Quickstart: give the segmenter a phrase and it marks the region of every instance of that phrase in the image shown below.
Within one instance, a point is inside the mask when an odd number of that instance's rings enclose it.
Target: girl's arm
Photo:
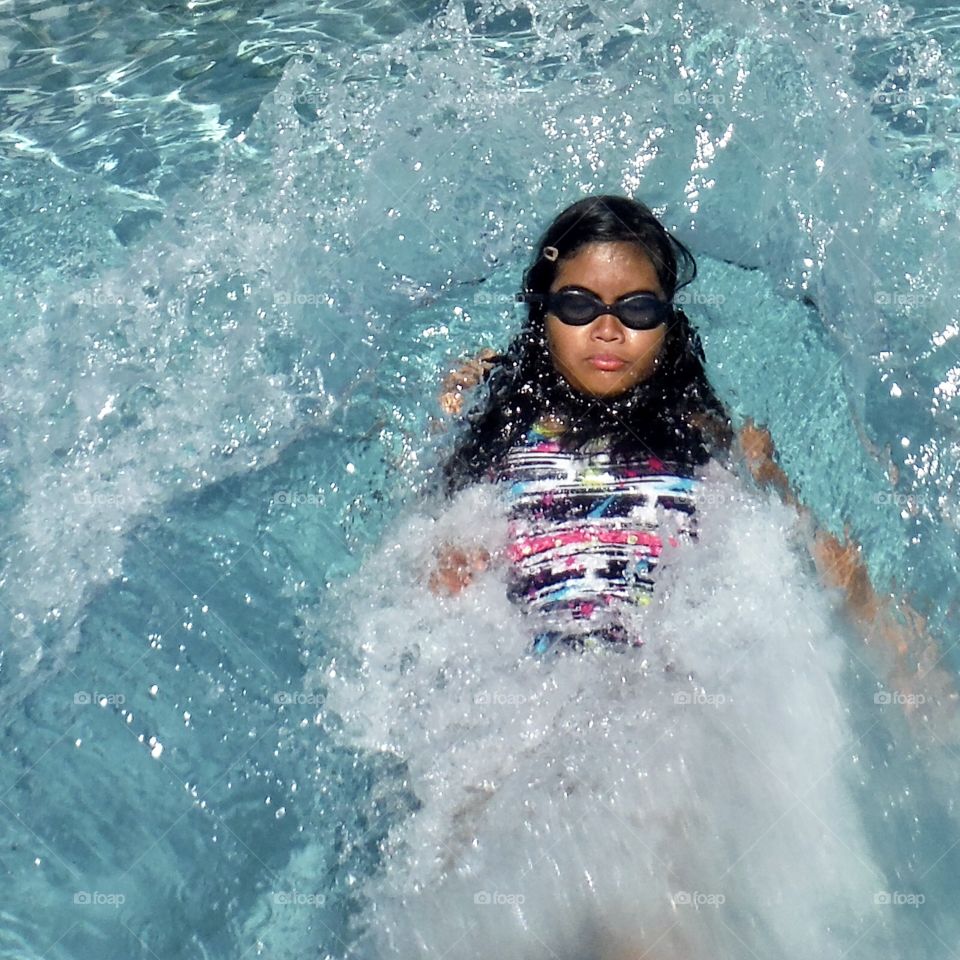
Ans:
[[[437,566],[428,579],[429,589],[435,594],[457,595],[471,583],[475,574],[487,569],[491,562],[491,556],[485,548],[464,548],[454,544],[442,543],[436,552]],[[441,409],[448,415],[455,415],[461,412],[463,404],[463,391],[477,385],[489,371],[498,355],[495,350],[484,348],[475,357],[465,360],[458,369],[452,370],[443,378],[439,400]]]
[[[879,640],[895,660],[890,679],[899,693],[906,694],[904,706],[908,714],[925,700],[915,692],[921,688],[951,701],[957,700],[954,678],[939,664],[942,657],[935,643],[926,632],[926,619],[903,598],[896,605],[890,596],[882,597],[876,593],[861,558],[862,549],[845,530],[843,543],[827,531],[817,528],[810,553],[826,585],[843,590],[848,611],[857,623],[871,628],[866,641]],[[794,505],[802,516],[812,518],[810,511],[798,502],[791,490],[786,475],[775,461],[773,444],[769,432],[748,421],[739,434],[741,447],[752,475],[761,486],[774,486],[786,503]]]

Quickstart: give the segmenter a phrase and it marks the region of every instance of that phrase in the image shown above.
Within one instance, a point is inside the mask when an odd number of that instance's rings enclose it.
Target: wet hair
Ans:
[[[567,428],[558,440],[564,449],[576,449],[599,437],[608,437],[611,457],[627,459],[652,455],[690,468],[711,458],[711,446],[727,446],[730,438],[730,418],[705,375],[702,344],[685,314],[675,304],[657,365],[652,375],[622,394],[609,398],[589,396],[574,389],[553,365],[546,338],[545,309],[541,302],[529,302],[527,320],[504,354],[498,356],[487,378],[489,389],[484,399],[466,414],[467,427],[443,467],[443,483],[448,494],[483,478],[511,447],[522,440],[533,423],[546,412],[562,417]],[[665,297],[673,304],[676,294],[696,277],[696,262],[689,250],[666,230],[647,206],[624,196],[600,195],[583,198],[560,213],[541,237],[523,277],[523,293],[548,293],[562,263],[589,243],[626,242],[637,245],[653,264]]]

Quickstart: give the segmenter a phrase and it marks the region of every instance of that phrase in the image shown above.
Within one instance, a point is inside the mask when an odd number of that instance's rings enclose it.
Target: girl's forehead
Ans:
[[[660,288],[659,278],[655,266],[648,254],[636,244],[621,242],[599,242],[582,246],[573,256],[561,260],[552,286],[557,287],[567,284],[610,283],[639,287]]]

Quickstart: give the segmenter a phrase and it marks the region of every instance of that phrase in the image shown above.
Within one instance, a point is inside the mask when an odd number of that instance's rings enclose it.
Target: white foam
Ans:
[[[656,603],[638,616],[647,640],[643,650],[531,658],[521,612],[505,600],[503,571],[488,572],[457,598],[436,598],[424,587],[434,545],[453,536],[494,545],[504,532],[503,514],[487,490],[470,491],[438,517],[425,512],[405,518],[347,587],[342,630],[355,636],[360,657],[352,670],[346,657],[312,682],[329,688],[327,706],[342,716],[350,742],[402,755],[421,807],[393,831],[386,868],[368,887],[374,904],[358,956],[609,956],[645,945],[657,956],[842,956],[860,935],[880,935],[875,894],[883,888],[846,785],[852,761],[840,679],[842,640],[831,631],[831,605],[790,542],[796,531],[792,510],[745,493],[737,480],[713,465],[701,510],[701,542],[665,552]]]

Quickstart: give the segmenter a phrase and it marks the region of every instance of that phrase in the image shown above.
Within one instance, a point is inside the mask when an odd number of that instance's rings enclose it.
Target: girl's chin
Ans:
[[[624,396],[631,391],[633,385],[623,388],[611,387],[601,384],[597,385],[591,384],[571,384],[571,388],[577,393],[582,396],[593,399],[598,399],[613,400]]]

